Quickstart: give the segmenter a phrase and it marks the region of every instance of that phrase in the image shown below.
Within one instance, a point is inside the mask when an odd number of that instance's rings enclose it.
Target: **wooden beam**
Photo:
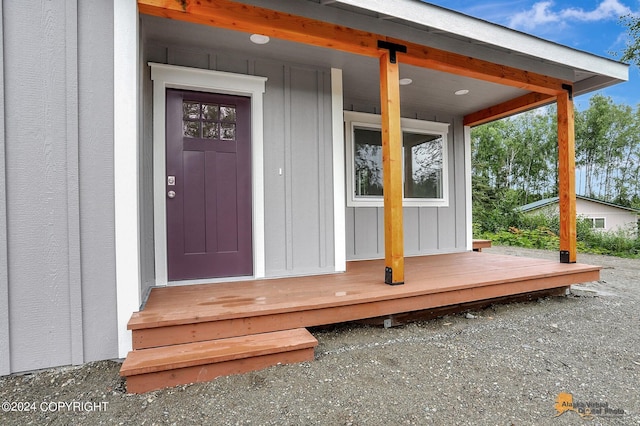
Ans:
[[[464,117],[463,125],[473,127],[520,113],[545,105],[552,103],[556,101],[556,96],[532,92],[505,102],[470,114]]]
[[[560,262],[565,263],[575,263],[577,258],[576,223],[575,161],[575,145],[574,112],[573,102],[569,90],[557,96],[558,134],[558,181],[560,224]]]
[[[531,91],[554,95],[558,94],[563,84],[568,82],[559,79],[498,64],[417,44],[405,42],[389,38],[389,42],[406,44],[407,48],[406,54],[399,54],[399,61],[412,65],[485,81],[509,86]]]
[[[374,57],[379,57],[377,42],[380,37],[375,34],[285,13],[240,3],[229,0],[186,0],[182,1],[172,0],[138,0],[139,12],[145,14],[248,33],[257,33],[281,39]]]
[[[402,167],[402,136],[400,112],[399,75],[399,64],[391,62],[391,52],[385,51],[380,58],[380,81],[383,167],[385,251],[385,283],[393,285],[404,284],[404,253],[403,220]]]
[[[317,46],[372,57],[379,57],[380,53],[377,46],[379,40],[386,41],[407,46],[407,52],[398,54],[401,61],[412,65],[547,94],[554,95],[562,92],[562,86],[566,81],[523,70],[437,49],[339,25],[240,3],[230,0],[137,0],[140,13],[249,33],[258,33],[285,40]]]

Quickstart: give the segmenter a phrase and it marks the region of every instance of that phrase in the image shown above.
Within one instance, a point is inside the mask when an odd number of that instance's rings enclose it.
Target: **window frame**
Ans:
[[[347,207],[384,207],[383,196],[357,197],[355,193],[355,150],[354,131],[355,127],[381,130],[381,115],[349,111],[344,111],[346,158]],[[449,123],[436,122],[405,118],[401,118],[401,128],[403,132],[409,132],[421,134],[436,135],[442,138],[442,198],[406,198],[404,193],[405,189],[404,180],[405,176],[404,163],[402,172],[403,180],[403,207],[449,207],[449,176],[448,143]]]
[[[589,221],[591,225],[590,228],[596,230],[605,230],[606,228],[606,218],[604,217],[586,217]],[[596,221],[598,220],[602,220],[603,226],[601,227],[597,227],[596,225]]]

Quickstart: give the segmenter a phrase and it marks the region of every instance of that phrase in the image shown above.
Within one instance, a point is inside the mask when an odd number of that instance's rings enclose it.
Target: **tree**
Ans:
[[[474,128],[472,132],[472,151],[473,179],[480,178],[499,192],[508,189],[515,191],[520,195],[515,200],[522,205],[549,195],[555,195],[557,184],[557,122],[555,108],[547,107]]]
[[[610,156],[609,152],[612,144],[610,133],[615,121],[615,115],[613,111],[613,102],[611,98],[597,94],[591,97],[588,109],[576,115],[576,166],[583,168],[584,180],[584,195],[591,197],[600,197],[601,193],[598,178],[602,179]]]
[[[628,15],[621,19],[622,23],[626,26],[631,40],[628,43],[625,49],[622,53],[621,59],[624,61],[628,61],[640,66],[640,16]]]
[[[548,193],[553,192],[556,186],[557,168],[557,122],[555,112],[547,108],[543,108],[523,113],[514,119],[516,125],[514,136],[518,152],[517,183],[521,196],[520,204],[525,204],[538,199]]]
[[[540,199],[557,196],[557,171],[558,163],[557,114],[554,105],[476,127],[472,131],[472,170],[473,220],[479,231],[491,231],[516,225],[518,218],[512,214],[514,208]],[[640,106],[635,109],[627,105],[616,105],[611,98],[596,93],[591,98],[587,110],[576,112],[576,160],[578,180],[577,193],[626,206],[640,208]]]
[[[473,220],[479,231],[487,231],[494,232],[518,221],[519,213],[514,209],[522,205],[554,194],[557,186],[557,137],[555,109],[543,108],[476,127],[472,131],[472,164]]]
[[[576,158],[580,176],[583,183],[576,190],[584,195],[624,205],[628,205],[633,194],[637,193],[639,189],[635,173],[637,169],[638,138],[638,116],[629,105],[616,105],[611,98],[598,94],[591,97],[589,108],[576,114]]]

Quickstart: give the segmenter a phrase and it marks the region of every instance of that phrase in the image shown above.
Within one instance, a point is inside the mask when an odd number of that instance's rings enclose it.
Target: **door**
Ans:
[[[193,279],[253,275],[252,243],[251,139],[250,118],[251,99],[245,97],[167,89],[166,144],[166,184],[168,277],[170,281]]]

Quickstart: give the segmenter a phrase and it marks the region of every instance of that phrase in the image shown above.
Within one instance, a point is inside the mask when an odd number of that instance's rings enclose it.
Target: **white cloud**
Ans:
[[[581,8],[568,8],[560,10],[553,10],[554,1],[541,1],[536,3],[528,10],[516,14],[509,20],[509,27],[516,28],[527,30],[531,30],[539,26],[556,23],[563,24],[569,21],[595,21],[617,19],[622,16],[632,13],[632,10],[618,0],[602,0],[596,9],[590,11],[586,11]]]
[[[622,16],[629,14],[632,12],[630,8],[622,4],[617,0],[603,0],[595,10],[591,11],[585,11],[579,8],[572,8],[561,11],[562,17],[574,19],[581,21],[595,21],[611,19],[617,19]]]
[[[509,26],[513,28],[522,28],[528,30],[530,30],[540,25],[547,24],[559,21],[560,19],[558,14],[550,10],[550,9],[554,2],[548,1],[543,1],[534,4],[530,10],[524,11],[516,14],[510,19]]]

